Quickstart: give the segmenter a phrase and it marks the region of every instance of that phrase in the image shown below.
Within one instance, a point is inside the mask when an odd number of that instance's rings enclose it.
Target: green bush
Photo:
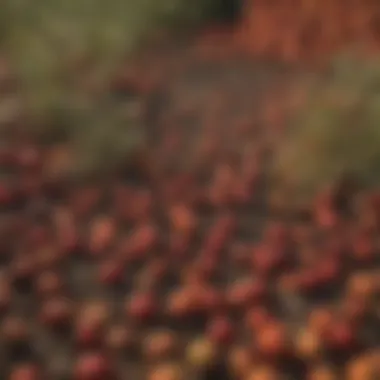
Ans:
[[[10,64],[20,86],[17,95],[25,113],[23,124],[43,142],[54,142],[65,139],[70,142],[76,157],[77,168],[95,171],[109,169],[125,158],[126,153],[143,140],[143,129],[138,120],[133,120],[128,111],[129,104],[115,100],[109,92],[110,77],[124,64],[126,57],[158,28],[164,25],[173,25],[177,28],[192,25],[202,19],[212,8],[213,1],[198,0],[190,2],[182,0],[88,0],[3,0],[0,13],[0,52]],[[7,117],[14,108],[10,109],[10,102],[3,96],[0,108]],[[0,123],[3,133],[9,123]]]
[[[299,201],[308,199],[320,188],[331,184],[342,176],[350,176],[366,187],[380,184],[380,62],[376,61],[369,62],[349,55],[341,55],[333,62],[328,72],[317,78],[311,87],[306,104],[296,116],[289,128],[285,137],[275,151],[273,164],[274,186],[285,189]]]

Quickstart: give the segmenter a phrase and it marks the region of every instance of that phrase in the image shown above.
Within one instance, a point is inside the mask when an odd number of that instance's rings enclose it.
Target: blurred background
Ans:
[[[3,0],[0,9],[0,379],[18,380],[374,380],[380,378],[380,190],[380,2],[368,0],[107,0]]]

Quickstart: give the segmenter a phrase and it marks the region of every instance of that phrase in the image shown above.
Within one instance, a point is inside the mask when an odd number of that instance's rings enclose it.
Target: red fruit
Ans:
[[[201,311],[205,311],[209,313],[215,313],[222,310],[224,306],[224,299],[223,294],[219,291],[215,289],[210,286],[205,286],[200,293],[198,299],[198,305]]]
[[[41,308],[40,315],[40,320],[42,324],[48,327],[54,328],[58,328],[66,325],[70,323],[72,315],[72,307],[71,302],[67,299],[58,297],[45,301]]]
[[[75,330],[76,340],[79,345],[88,347],[97,345],[101,340],[103,336],[104,329],[107,324],[109,320],[110,313],[108,304],[101,301],[91,302],[82,306],[82,307],[79,311],[79,313],[75,323]]]
[[[27,325],[21,318],[17,317],[10,316],[3,320],[1,327],[1,336],[4,342],[8,343],[12,343],[23,342],[27,341],[29,337],[29,330]]]
[[[7,278],[0,273],[0,313],[2,313],[8,309],[10,305],[12,297],[12,291],[11,286]]]
[[[342,309],[342,313],[348,321],[355,325],[355,324],[360,323],[364,321],[367,314],[370,309],[370,302],[364,299],[360,299],[355,298],[355,299],[348,298],[343,300]]]
[[[283,325],[279,323],[270,323],[265,325],[263,329],[258,332],[257,341],[258,349],[263,355],[271,357],[280,355],[285,353],[288,346],[287,341],[286,331]]]
[[[227,300],[230,305],[236,307],[248,307],[254,303],[260,302],[264,298],[267,293],[266,285],[262,280],[258,279],[250,279],[246,280],[242,280],[238,281],[230,287],[227,292]]]
[[[366,300],[370,301],[372,297],[376,291],[376,278],[369,273],[365,272],[357,272],[359,273],[354,273],[348,278],[346,286],[346,290],[349,297],[353,299]]]
[[[110,379],[111,375],[111,369],[108,361],[105,356],[100,353],[86,353],[79,357],[75,365],[74,372],[74,376],[75,380],[99,380]]]
[[[175,363],[162,363],[156,366],[155,366],[148,371],[146,380],[182,380],[184,379],[183,370],[179,364]]]
[[[323,307],[315,308],[311,311],[309,317],[308,324],[312,332],[318,334],[318,336],[325,336],[330,329],[331,324],[332,325],[334,317],[332,312],[328,309]]]
[[[332,228],[337,225],[338,221],[338,216],[333,210],[329,208],[324,206],[319,206],[321,207],[317,208],[315,216],[316,222],[321,228],[328,229]]]
[[[143,221],[147,219],[151,215],[152,211],[153,203],[153,199],[152,195],[150,191],[144,190],[140,190],[134,194],[132,202],[130,202],[129,213],[130,217],[135,221]]]
[[[96,347],[102,340],[103,335],[103,331],[102,327],[95,325],[87,325],[79,323],[76,327],[76,340],[77,344],[81,347]]]
[[[268,245],[262,244],[255,248],[252,257],[252,263],[254,268],[260,273],[264,275],[270,273],[277,268],[284,262],[285,258],[285,252],[283,249]]]
[[[362,235],[355,238],[352,244],[352,254],[354,259],[361,263],[370,263],[374,261],[376,255],[376,251],[374,243],[371,238],[371,236]]]
[[[193,313],[196,308],[197,301],[195,295],[190,289],[186,288],[181,288],[169,294],[167,301],[167,313],[170,317],[177,318],[182,319],[180,318],[185,318],[189,316]]]
[[[310,269],[311,270],[306,269],[299,273],[298,281],[299,285],[299,288],[302,293],[307,293],[315,291],[320,286],[322,282],[320,277],[316,270]]]
[[[20,188],[21,194],[29,198],[41,196],[43,185],[42,178],[34,173],[24,173],[18,180]]]
[[[233,196],[234,202],[238,204],[239,205],[244,205],[249,203],[252,198],[252,190],[250,186],[243,180],[239,180],[233,188],[232,190],[233,192]]]
[[[235,242],[231,247],[230,245],[229,253],[230,251],[229,258],[229,259],[235,263],[240,267],[240,266],[244,268],[248,265],[249,265],[250,260],[249,251],[250,253],[250,248],[248,244],[240,242]]]
[[[177,352],[178,348],[178,342],[176,337],[173,332],[164,330],[160,331],[155,331],[147,336],[144,340],[142,349],[144,358],[151,362],[154,361],[162,361],[167,360],[174,356]]]
[[[321,364],[323,365],[318,365],[310,368],[310,370],[308,373],[307,380],[336,380],[339,378],[336,374],[334,370],[328,366]]]
[[[172,228],[175,232],[177,234],[191,235],[194,231],[196,227],[197,223],[196,216],[192,210],[186,205],[179,204],[172,207],[170,211],[170,216]]]
[[[218,218],[215,224],[211,227],[206,236],[205,240],[203,244],[202,251],[206,254],[214,255],[218,255],[227,243],[231,237],[235,228],[236,224],[236,218],[232,215],[228,214],[222,216]]]
[[[210,321],[206,329],[206,334],[210,340],[212,342],[218,345],[222,345],[231,343],[234,337],[234,330],[231,322],[225,317],[217,317]]]
[[[86,186],[88,187],[79,188],[75,189],[71,195],[70,203],[70,207],[74,215],[79,217],[83,217],[89,214],[99,203],[102,197],[102,191],[100,187],[94,186]]]
[[[273,322],[273,318],[267,309],[261,306],[257,306],[248,310],[244,317],[244,323],[249,332],[250,331],[256,332],[259,331],[268,323],[269,323]]]
[[[28,232],[27,237],[28,244],[32,246],[33,247],[38,247],[42,245],[47,244],[49,240],[49,231],[47,227],[43,225],[32,225]]]
[[[47,245],[40,248],[35,252],[34,256],[35,264],[38,270],[49,270],[58,267],[62,260],[62,253],[57,246]]]
[[[146,293],[144,294],[137,294],[133,296],[127,303],[125,309],[127,316],[131,318],[136,321],[146,321],[150,319],[155,317],[157,312],[157,307],[156,302],[154,298],[154,294]]]
[[[10,166],[14,164],[15,158],[12,152],[12,148],[2,147],[0,149],[0,166]]]
[[[119,260],[111,258],[99,264],[99,281],[105,285],[114,285],[119,283],[123,280],[124,270],[124,266]]]
[[[64,254],[70,254],[78,248],[80,244],[80,240],[75,219],[72,213],[65,209],[58,209],[55,213],[54,218],[58,245],[62,250]]]
[[[245,379],[249,372],[252,368],[253,364],[252,355],[250,348],[243,346],[235,346],[230,349],[228,356],[228,361],[231,372],[234,377],[233,378],[241,379]]]
[[[130,329],[123,325],[113,325],[107,330],[105,337],[105,343],[107,348],[111,351],[117,353],[126,350],[132,350],[136,347],[137,343],[137,338],[134,331]]]
[[[315,270],[319,279],[323,284],[327,284],[337,280],[339,278],[341,266],[338,260],[333,257],[329,258],[322,259],[322,261],[316,269]]]
[[[198,277],[201,281],[208,282],[213,276],[216,272],[218,268],[218,261],[216,257],[214,256],[208,256],[205,254],[199,258],[194,264],[194,272]]]
[[[181,235],[175,234],[171,234],[170,236],[169,249],[171,256],[175,259],[183,259],[188,251],[191,242],[191,238],[188,236]]]
[[[29,364],[24,364],[18,365],[18,366],[11,369],[8,379],[11,380],[40,380],[41,378],[40,372],[35,364],[31,364],[27,363]]]
[[[116,215],[120,219],[125,221],[131,219],[131,209],[130,204],[132,204],[131,199],[133,195],[133,191],[130,187],[123,185],[118,184],[114,187],[112,196],[113,198],[113,210]]]
[[[266,229],[264,233],[264,238],[268,243],[272,244],[277,247],[284,247],[289,241],[290,235],[289,237],[289,232],[285,225],[281,223],[271,223]]]
[[[111,246],[116,234],[116,226],[114,220],[108,217],[104,217],[94,221],[92,225],[90,230],[89,247],[90,252],[94,255],[98,255],[102,253]]]
[[[41,165],[41,155],[37,148],[33,146],[25,146],[17,152],[17,162],[19,166],[25,169],[32,169],[36,168]]]
[[[40,298],[47,298],[58,295],[63,289],[63,282],[58,273],[53,271],[45,271],[38,276],[35,283],[35,290]]]
[[[147,253],[152,250],[153,250],[158,240],[158,233],[156,229],[152,224],[146,224],[139,227],[135,230],[127,241],[126,248],[126,258],[132,259],[143,257]]]
[[[10,188],[4,184],[0,184],[0,205],[7,205],[11,203],[13,199],[13,197],[12,192]]]
[[[11,265],[11,272],[13,279],[17,281],[20,280],[29,280],[34,276],[36,267],[35,265],[35,261],[31,255],[18,255],[13,258]]]
[[[148,291],[153,289],[165,278],[167,271],[167,264],[165,260],[157,259],[152,259],[152,261],[148,263],[136,277],[136,288],[141,290]]]
[[[355,342],[355,335],[352,326],[342,320],[341,322],[337,322],[330,327],[327,333],[325,338],[329,347],[335,349],[350,349]]]

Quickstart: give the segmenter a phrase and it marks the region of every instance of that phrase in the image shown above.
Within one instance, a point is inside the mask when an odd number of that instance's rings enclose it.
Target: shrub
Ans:
[[[309,198],[320,188],[331,184],[342,176],[350,176],[364,186],[376,185],[380,183],[380,66],[378,61],[369,62],[349,55],[343,55],[335,59],[326,75],[317,79],[310,88],[309,95],[304,107],[295,116],[283,140],[275,151],[273,165],[274,182],[275,186],[290,192],[287,196],[292,195],[299,201]]]

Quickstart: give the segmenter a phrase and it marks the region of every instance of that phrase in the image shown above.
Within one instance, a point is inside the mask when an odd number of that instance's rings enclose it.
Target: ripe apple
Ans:
[[[158,241],[159,237],[157,229],[154,224],[148,223],[144,223],[144,224],[137,226],[128,239],[125,243],[125,259],[139,259],[145,257],[146,254],[154,249]]]
[[[357,272],[351,274],[347,281],[346,286],[346,292],[349,297],[355,299],[369,300],[374,294],[375,288],[375,284],[374,277],[370,273],[364,272]]]
[[[22,291],[26,291],[30,289],[30,285],[36,271],[35,258],[30,255],[24,254],[20,254],[13,257],[11,264],[10,270],[11,276],[16,287],[22,290]]]
[[[0,185],[0,206],[7,206],[11,204],[13,200],[13,196],[12,191],[9,185],[3,183],[1,184]]]
[[[156,302],[154,294],[148,292],[146,293],[139,293],[132,295],[130,299],[126,302],[125,306],[125,310],[126,316],[136,322],[147,322],[151,320],[156,317],[158,311]]]
[[[308,319],[308,325],[311,331],[321,337],[324,337],[327,333],[334,320],[334,316],[331,310],[326,307],[319,307],[313,309],[310,313]]]
[[[95,301],[82,305],[76,318],[75,325],[75,335],[76,341],[79,346],[90,347],[96,347],[102,341],[104,330],[109,320],[110,314],[107,302]]]
[[[119,284],[123,281],[124,273],[124,267],[123,263],[119,260],[115,258],[110,257],[104,261],[99,264],[99,272],[98,274],[100,283],[105,284],[103,285],[110,286]]]
[[[178,364],[174,363],[173,364],[169,363],[170,364],[160,364],[156,366],[149,370],[147,378],[147,380],[183,380],[184,378],[183,372],[181,368]]]
[[[124,353],[132,354],[136,353],[137,347],[137,339],[136,332],[132,329],[128,327],[123,324],[117,324],[109,326],[109,327],[105,334],[105,345],[108,350],[113,354],[117,354]]]
[[[8,379],[11,380],[37,380],[41,379],[41,375],[37,365],[36,365],[32,363],[26,363],[24,364],[20,364],[14,367],[10,370],[10,373]]]
[[[103,253],[106,249],[110,247],[115,237],[117,228],[114,220],[109,217],[105,216],[94,220],[90,228],[90,235],[88,244],[91,254],[95,255],[99,255]]]
[[[72,313],[73,311],[71,302],[66,298],[58,296],[47,300],[42,304],[40,312],[40,320],[42,324],[48,327],[55,329],[59,329],[67,326],[71,323]]]
[[[331,325],[325,337],[325,340],[328,347],[333,350],[346,351],[352,349],[354,344],[355,344],[356,340],[355,334],[353,326],[348,323],[344,321],[338,321]]]
[[[8,316],[2,321],[1,328],[1,336],[3,341],[7,344],[13,344],[24,343],[28,341],[30,333],[26,322],[22,319],[16,316]]]
[[[268,366],[261,366],[256,369],[252,370],[244,379],[249,380],[280,380],[280,375],[276,370],[275,368],[272,368]]]
[[[169,317],[179,320],[186,319],[192,315],[196,306],[196,298],[194,294],[190,289],[186,288],[178,288],[168,295],[166,309],[166,311]]]
[[[29,245],[34,248],[40,247],[44,245],[47,245],[50,239],[50,235],[48,227],[42,224],[31,225],[27,233],[27,240]]]
[[[314,360],[319,357],[320,352],[321,354],[322,343],[320,337],[314,332],[307,328],[303,328],[298,331],[296,335],[294,344],[295,348],[295,352],[297,356],[307,361]]]
[[[371,379],[376,377],[376,367],[377,363],[375,359],[375,355],[371,355],[371,353],[367,354],[363,354],[350,360],[347,364],[345,370],[345,377],[347,380],[366,379]]]
[[[255,304],[260,303],[264,299],[267,294],[267,290],[265,282],[262,279],[256,278],[254,279],[246,279],[237,281],[233,284],[230,287],[227,291],[227,301],[230,306],[240,308],[249,307]]]
[[[35,263],[38,270],[42,271],[49,270],[53,270],[59,266],[63,259],[62,254],[58,247],[52,244],[48,244],[37,249],[34,255]]]
[[[143,342],[142,348],[142,352],[146,360],[151,361],[163,361],[174,358],[172,357],[178,353],[178,344],[177,339],[173,332],[169,330],[164,330],[160,331],[155,331],[151,333],[146,336]]]
[[[142,221],[146,220],[151,216],[153,209],[153,197],[150,191],[146,189],[143,189],[136,192],[134,197],[133,202],[130,206],[130,214],[133,220],[138,221]]]
[[[229,366],[234,377],[234,378],[243,379],[247,376],[252,367],[252,361],[250,349],[246,347],[242,346],[236,346],[231,348],[228,358]]]
[[[307,380],[336,380],[339,378],[338,377],[332,368],[322,365],[320,365],[315,367],[311,367]]]
[[[62,279],[56,271],[49,270],[39,274],[35,280],[35,291],[40,298],[45,299],[60,294],[63,290],[64,287]]]
[[[227,317],[223,316],[217,316],[211,320],[208,324],[206,328],[206,335],[209,337],[210,341],[214,343],[219,346],[228,345],[233,341],[234,337],[234,329],[231,321]]]
[[[187,343],[185,355],[186,361],[192,368],[197,369],[201,369],[206,367],[210,365],[215,360],[217,352],[217,348],[214,343],[212,343],[209,339],[201,338],[197,338]]]
[[[12,297],[12,289],[9,281],[7,277],[0,273],[0,315],[1,315],[6,311],[8,310],[11,303]]]
[[[266,324],[274,321],[274,318],[266,308],[262,306],[254,306],[248,310],[245,314],[244,319],[244,325],[248,331],[257,332],[263,329]]]
[[[18,150],[17,155],[17,163],[21,168],[25,170],[26,169],[30,170],[31,169],[37,169],[42,163],[42,153],[36,146],[28,145],[30,146],[25,146]]]
[[[75,380],[96,380],[111,379],[112,375],[110,364],[105,356],[101,353],[95,352],[96,353],[89,352],[91,353],[85,353],[79,356],[75,364],[74,371],[74,376]]]
[[[367,264],[372,265],[375,260],[376,254],[376,250],[374,242],[372,238],[367,234],[363,234],[356,237],[353,242],[351,247],[352,251],[352,256],[357,265]]]
[[[269,244],[262,243],[255,247],[252,254],[252,263],[253,267],[256,271],[264,276],[272,273],[282,265],[285,261],[286,257],[284,249],[279,247],[275,247]]]
[[[262,330],[258,331],[258,334],[256,340],[259,352],[266,357],[277,357],[281,356],[286,353],[289,346],[287,338],[287,333],[284,325],[278,322],[273,322],[265,325]]]

